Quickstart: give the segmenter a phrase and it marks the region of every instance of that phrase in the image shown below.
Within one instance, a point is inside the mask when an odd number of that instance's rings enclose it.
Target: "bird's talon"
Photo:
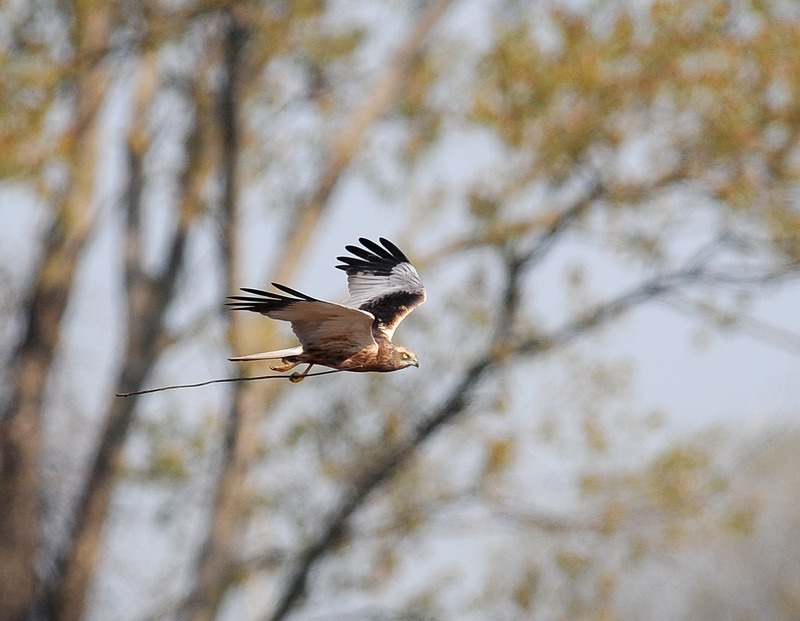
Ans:
[[[281,365],[271,365],[270,368],[272,370],[281,373],[286,372],[296,367],[299,363],[286,362]]]
[[[306,376],[305,374],[301,374],[300,372],[294,372],[288,378],[290,382],[294,383],[298,383],[304,380]]]

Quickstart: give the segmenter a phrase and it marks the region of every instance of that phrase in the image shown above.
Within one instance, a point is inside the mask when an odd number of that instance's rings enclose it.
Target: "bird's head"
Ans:
[[[416,354],[405,348],[400,346],[396,346],[394,354],[396,365],[397,363],[398,368],[404,368],[410,366],[419,367]]]

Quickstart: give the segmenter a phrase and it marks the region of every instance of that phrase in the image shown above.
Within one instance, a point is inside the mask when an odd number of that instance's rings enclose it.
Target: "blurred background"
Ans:
[[[800,600],[800,6],[792,0],[361,0],[80,0],[5,0],[0,9],[0,355],[0,620],[164,620],[799,619]],[[124,398],[116,392],[268,372],[267,362],[237,368],[226,357],[296,343],[287,325],[223,308],[226,294],[279,281],[322,299],[343,300],[347,290],[334,258],[361,236],[391,238],[413,259],[428,290],[428,302],[403,322],[394,339],[417,353],[421,368],[387,375],[338,374],[291,384],[282,380],[225,384]]]

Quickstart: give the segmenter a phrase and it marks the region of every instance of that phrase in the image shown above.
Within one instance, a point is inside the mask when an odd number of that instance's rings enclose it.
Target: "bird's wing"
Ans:
[[[345,249],[354,256],[336,257],[343,264],[335,266],[347,272],[349,296],[343,304],[371,313],[376,319],[378,328],[391,340],[397,325],[412,311],[426,300],[426,292],[417,272],[406,256],[395,244],[384,238],[379,238],[380,244],[365,238],[358,239],[364,247],[349,245]]]
[[[305,351],[321,351],[333,357],[344,359],[365,348],[377,347],[371,329],[375,317],[368,312],[338,304],[315,299],[280,284],[272,282],[273,286],[289,295],[285,295],[249,288],[242,288],[252,296],[230,296],[228,305],[236,310],[246,310],[260,313],[274,319],[288,321]]]

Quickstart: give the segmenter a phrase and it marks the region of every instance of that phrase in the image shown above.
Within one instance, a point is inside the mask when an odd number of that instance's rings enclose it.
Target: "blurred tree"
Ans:
[[[32,284],[25,293],[22,312],[24,326],[12,351],[10,374],[11,394],[5,398],[0,413],[0,493],[5,509],[0,512],[0,599],[3,603],[0,619],[20,619],[35,596],[37,586],[36,567],[42,407],[49,373],[59,341],[61,320],[67,305],[79,256],[93,230],[94,173],[96,166],[98,115],[109,78],[107,68],[98,62],[108,44],[113,14],[104,3],[87,2],[78,7],[69,41],[74,62],[62,64],[51,60],[58,52],[35,27],[45,27],[33,6],[16,22],[18,39],[9,42],[3,61],[10,69],[3,91],[11,96],[3,107],[3,116],[4,168],[10,173],[26,173],[48,161],[63,169],[63,182],[48,191],[53,216],[42,244],[42,252]],[[49,105],[69,108],[69,121],[55,145],[38,146],[31,136],[47,141],[45,118]],[[55,95],[58,85],[71,90],[65,101]]]
[[[125,337],[114,379],[116,392],[133,392],[157,376],[156,365],[207,337],[220,358],[246,340],[274,340],[273,324],[224,315],[220,299],[248,280],[247,261],[268,262],[274,280],[293,281],[342,180],[361,179],[412,208],[398,217],[421,240],[409,250],[438,292],[406,328],[431,346],[423,374],[393,378],[346,378],[287,391],[283,382],[237,384],[227,392],[200,456],[173,449],[151,486],[204,486],[203,499],[177,508],[178,521],[200,524],[172,566],[161,570],[170,581],[142,586],[149,597],[117,615],[126,618],[284,618],[301,610],[354,617],[610,618],[627,605],[619,593],[628,567],[719,530],[745,537],[755,532],[759,507],[733,486],[713,443],[668,447],[651,464],[620,474],[613,455],[631,452],[631,440],[603,413],[624,396],[629,374],[623,365],[583,362],[576,345],[652,299],[792,349],[797,335],[775,332],[747,315],[744,300],[798,275],[800,230],[796,191],[800,167],[800,17],[769,3],[601,2],[570,11],[556,4],[416,2],[351,6],[333,2],[68,3],[43,1],[5,9],[0,171],[51,206],[34,276],[18,302],[22,324],[10,357],[0,433],[0,602],[0,620],[104,618],[110,613],[97,598],[115,539],[113,497],[127,495],[140,399],[105,399],[73,505],[40,504],[45,409],[67,418],[67,408],[47,392],[69,350],[60,340],[85,245],[100,234],[99,214],[116,222]],[[574,413],[584,443],[577,469],[579,508],[565,514],[538,509],[524,453],[545,444]],[[532,279],[577,242],[618,258],[630,268],[627,289],[597,286],[591,266],[573,264],[561,280],[567,309],[554,312],[533,295]],[[97,155],[102,140],[101,110],[123,100],[128,106],[120,200],[100,209],[98,191],[110,174]],[[559,423],[528,429],[532,364],[555,359],[570,376],[552,407]],[[477,556],[479,590],[466,596],[427,555],[443,539]],[[65,531],[52,551],[40,542],[45,510],[64,513]],[[369,606],[388,593],[396,609],[350,612],[332,593]],[[504,547],[479,546],[497,524],[512,528]],[[248,229],[261,216],[271,237],[253,244]],[[480,31],[460,33],[446,18],[479,20]],[[185,409],[196,419],[201,406],[187,398],[158,410]],[[796,600],[788,597],[769,614],[796,616]],[[461,170],[450,188],[442,155]],[[476,515],[473,534],[457,532],[464,516]],[[415,586],[391,588],[409,574],[410,559]],[[190,440],[166,437],[163,444],[185,447]],[[493,412],[495,423],[465,416]],[[390,20],[394,45],[383,44]]]

